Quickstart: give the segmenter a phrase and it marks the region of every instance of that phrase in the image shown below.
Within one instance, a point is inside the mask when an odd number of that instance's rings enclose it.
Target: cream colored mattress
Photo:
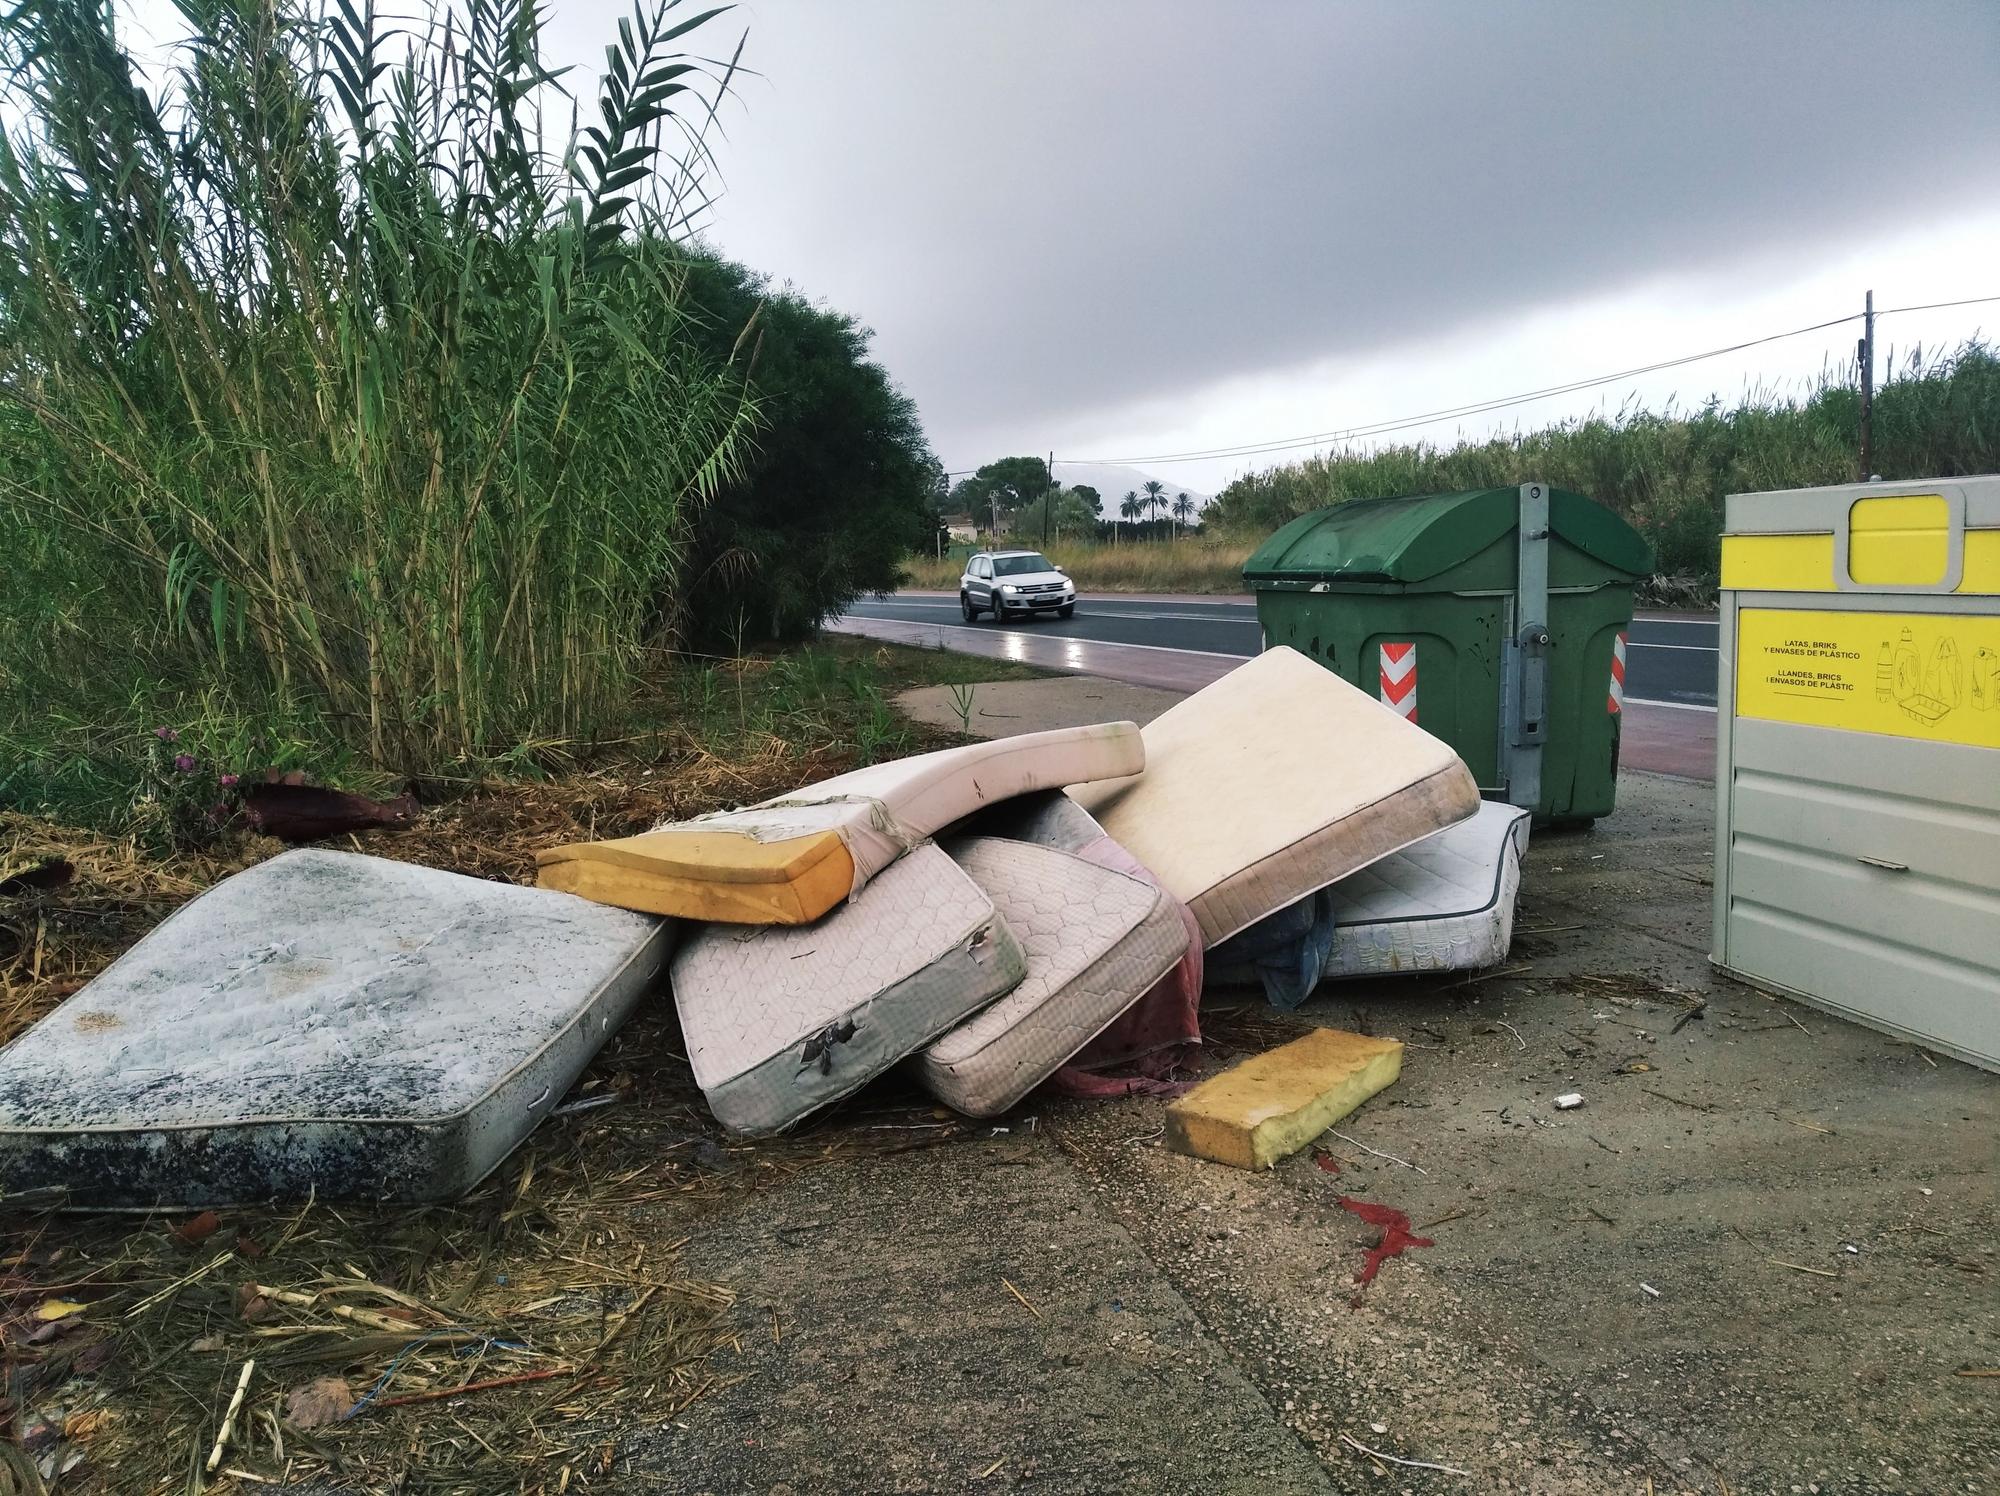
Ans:
[[[912,1063],[920,1082],[954,1109],[975,1117],[1003,1113],[1075,1055],[1174,967],[1188,948],[1189,935],[1176,902],[1156,887],[1048,846],[975,836],[948,845],[951,857],[989,897],[1027,956],[1027,976],[1015,989],[930,1045]]]
[[[540,884],[629,909],[709,921],[757,924],[808,924],[853,895],[903,853],[950,823],[997,800],[1072,783],[1134,774],[1144,767],[1144,744],[1135,724],[1120,722],[1026,734],[895,760],[849,773],[746,808],[664,825],[639,836],[553,848],[537,855]]]
[[[1448,746],[1298,652],[1281,646],[1256,657],[1167,711],[1144,729],[1146,770],[1128,779],[1071,786],[1071,796],[1194,913],[1210,947],[1273,912],[1477,811],[1481,800],[1471,774]]]

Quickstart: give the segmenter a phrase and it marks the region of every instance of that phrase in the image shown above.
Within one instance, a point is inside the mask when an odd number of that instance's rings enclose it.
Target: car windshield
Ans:
[[[1012,576],[1053,571],[1054,567],[1046,558],[1036,553],[995,557],[994,562],[995,574],[999,576]]]

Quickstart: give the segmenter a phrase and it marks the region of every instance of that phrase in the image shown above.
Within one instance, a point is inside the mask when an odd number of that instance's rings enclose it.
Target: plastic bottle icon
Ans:
[[[1888,640],[1884,640],[1879,650],[1876,668],[1876,696],[1878,701],[1886,703],[1894,700],[1894,673],[1892,647]]]
[[[1903,704],[1921,693],[1921,675],[1918,655],[1910,628],[1904,627],[1893,656],[1893,687],[1895,699]]]

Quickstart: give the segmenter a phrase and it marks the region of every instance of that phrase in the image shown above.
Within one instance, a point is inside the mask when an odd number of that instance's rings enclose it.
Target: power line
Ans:
[[[1204,450],[1104,459],[1063,459],[1073,465],[1122,466],[1154,462],[1202,460],[1271,454],[1376,436],[1466,416],[1482,414],[1690,364],[1863,319],[1864,313],[1857,312],[1806,326],[1631,369],[1455,407],[1347,429]],[[2000,302],[2000,294],[1942,302],[1906,306],[1874,312],[1875,317]]]

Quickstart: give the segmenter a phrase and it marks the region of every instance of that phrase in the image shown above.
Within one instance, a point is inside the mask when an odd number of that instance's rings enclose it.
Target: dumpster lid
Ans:
[[[1250,582],[1307,579],[1406,582],[1420,582],[1468,559],[1517,527],[1519,488],[1513,486],[1423,496],[1353,500],[1303,515],[1278,530],[1245,564],[1242,575]],[[1613,570],[1635,577],[1652,571],[1650,547],[1621,517],[1579,493],[1550,489],[1551,529],[1555,535]]]

